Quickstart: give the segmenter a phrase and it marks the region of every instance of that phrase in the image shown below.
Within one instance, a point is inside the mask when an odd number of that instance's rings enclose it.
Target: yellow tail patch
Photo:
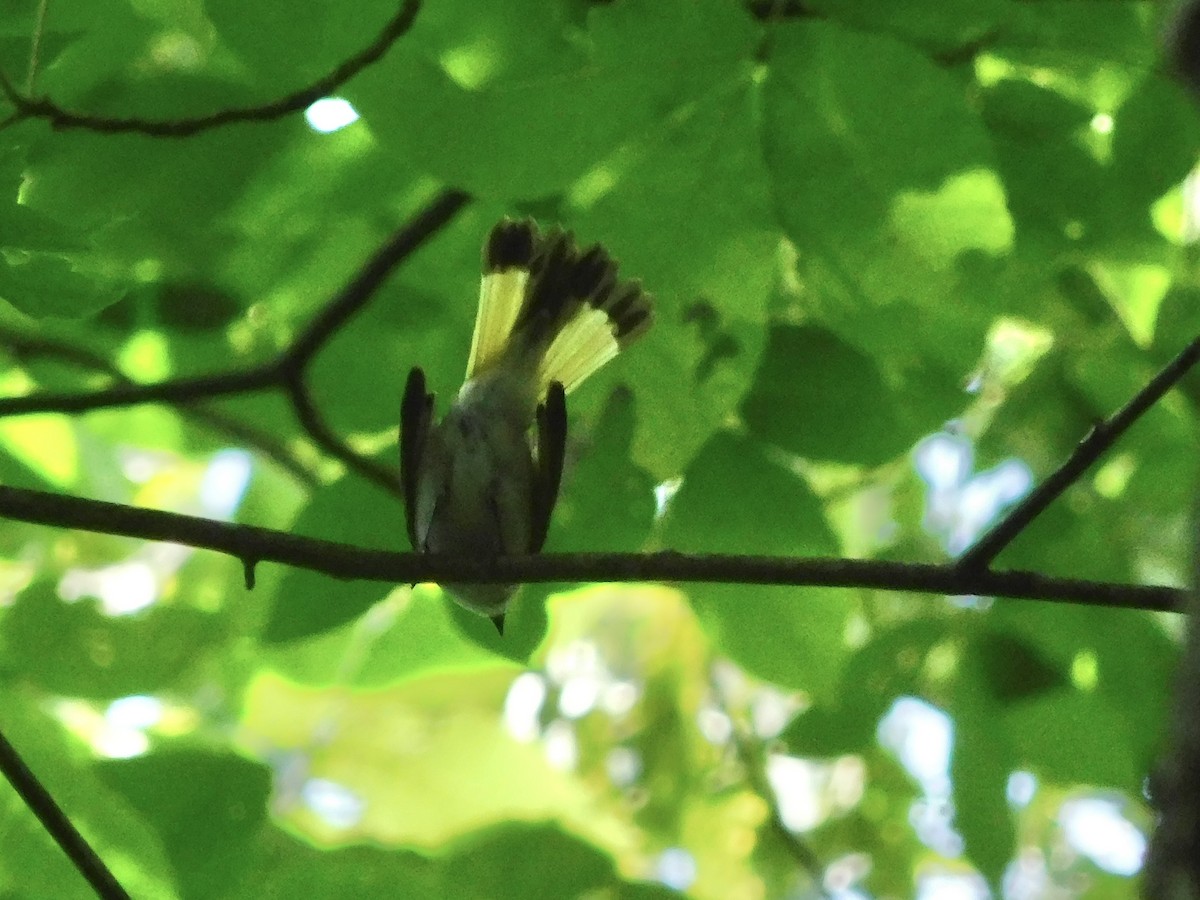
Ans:
[[[614,357],[620,349],[611,319],[605,310],[583,306],[575,317],[570,320],[553,339],[545,355],[539,373],[543,395],[552,382],[559,381],[568,393]]]
[[[529,277],[528,269],[514,268],[485,274],[482,278],[480,296],[466,375],[467,380],[497,360],[505,348],[525,298]]]

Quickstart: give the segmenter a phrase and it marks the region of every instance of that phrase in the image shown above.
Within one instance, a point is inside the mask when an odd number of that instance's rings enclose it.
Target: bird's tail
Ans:
[[[600,245],[579,249],[572,234],[556,227],[542,234],[532,220],[503,220],[492,229],[484,248],[481,294],[467,372],[468,380],[502,362],[537,361],[542,393],[556,380],[569,392],[649,328],[653,317],[652,300],[637,281],[619,281],[616,263]]]

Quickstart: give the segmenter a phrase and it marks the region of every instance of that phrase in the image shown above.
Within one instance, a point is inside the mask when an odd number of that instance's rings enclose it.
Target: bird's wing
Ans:
[[[413,367],[408,376],[401,409],[400,433],[401,479],[404,497],[407,531],[413,551],[420,551],[416,525],[419,481],[423,455],[426,445],[432,415],[434,395],[427,392],[423,371],[418,367]]]
[[[532,496],[532,509],[530,539],[530,553],[540,552],[548,534],[551,515],[556,502],[561,480],[564,462],[567,428],[567,417],[564,386],[559,382],[553,382],[550,386],[544,402],[537,409],[537,456]]]

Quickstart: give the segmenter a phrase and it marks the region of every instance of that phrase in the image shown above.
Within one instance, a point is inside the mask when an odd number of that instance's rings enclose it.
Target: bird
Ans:
[[[601,244],[580,248],[573,234],[556,225],[542,232],[533,220],[505,218],[492,227],[483,245],[481,289],[464,383],[443,418],[434,423],[434,399],[420,366],[410,369],[402,402],[400,428],[400,470],[408,536],[414,551],[484,559],[541,552],[562,479],[567,433],[566,395],[649,330],[654,318],[654,302],[639,280],[621,280],[616,262]],[[509,584],[443,584],[460,606],[489,618],[503,636],[505,613],[517,586]]]

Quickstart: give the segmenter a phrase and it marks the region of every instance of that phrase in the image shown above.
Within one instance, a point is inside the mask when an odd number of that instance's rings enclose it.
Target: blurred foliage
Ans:
[[[1200,329],[1193,168],[1200,129],[1194,105],[1160,63],[1161,12],[1135,0],[814,0],[802,4],[713,0],[522,0],[492,5],[426,0],[409,34],[339,91],[362,119],[326,135],[295,114],[171,140],[11,122],[0,132],[0,395],[100,390],[116,375],[138,382],[238,369],[272,359],[406,217],[446,186],[474,197],[319,353],[309,376],[314,401],[334,430],[364,455],[393,466],[399,397],[409,366],[423,365],[443,409],[461,378],[472,327],[480,238],[499,215],[533,215],[602,242],[657,296],[658,325],[572,398],[567,475],[548,550],[664,549],[943,561],[970,497],[997,464],[1017,458],[1042,477]],[[362,585],[264,565],[250,593],[238,562],[185,549],[0,522],[0,725],[135,897],[815,897],[801,859],[810,851],[826,868],[826,887],[860,896],[918,896],[950,877],[981,896],[1134,897],[1132,870],[1072,843],[1065,809],[1081,797],[1114,803],[1135,849],[1150,820],[1140,792],[1158,749],[1176,652],[1173,617],[1036,603],[749,586],[529,586],[517,597],[504,639],[427,586]],[[399,499],[324,458],[281,397],[253,394],[176,407],[0,419],[0,482],[219,517],[381,548],[405,548]],[[90,114],[174,119],[263,102],[304,86],[374,38],[396,0],[92,0],[72,5],[0,0],[0,66],[17,86]],[[1200,375],[1191,376],[1003,555],[1000,564],[1099,580],[1184,582]],[[0,895],[13,898],[86,897],[89,892],[8,786],[0,786]],[[915,471],[913,447],[943,429],[965,444],[970,465],[935,491]],[[900,709],[931,715],[926,731],[905,731]]]

